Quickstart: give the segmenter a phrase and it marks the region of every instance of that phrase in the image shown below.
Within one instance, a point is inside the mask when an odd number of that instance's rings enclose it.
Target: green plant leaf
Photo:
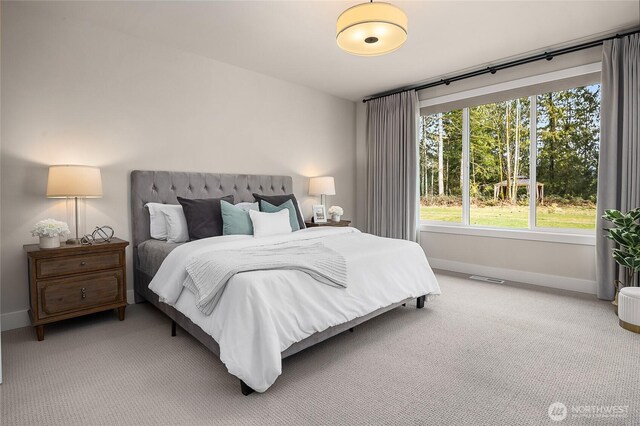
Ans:
[[[602,218],[612,222],[616,227],[607,230],[606,237],[614,241],[618,246],[612,250],[612,256],[619,265],[632,271],[640,271],[640,223],[637,222],[640,218],[640,207],[629,211],[625,214],[617,210],[610,209],[606,210]]]
[[[623,215],[620,211],[613,209],[606,209],[602,218],[611,221],[623,217]]]
[[[613,252],[613,257],[617,263],[627,268],[633,268],[633,261],[634,257],[627,254],[618,249],[614,249]]]
[[[620,228],[616,228],[618,229],[614,229],[610,230],[609,234],[611,238],[612,239],[617,243],[620,245],[625,246],[627,243],[623,235],[624,234],[624,230]]]
[[[632,232],[626,232],[624,236],[625,240],[628,241],[628,247],[640,247],[640,235],[637,234]]]
[[[635,221],[639,219],[640,219],[640,208],[636,208],[628,212],[627,215],[633,219]]]

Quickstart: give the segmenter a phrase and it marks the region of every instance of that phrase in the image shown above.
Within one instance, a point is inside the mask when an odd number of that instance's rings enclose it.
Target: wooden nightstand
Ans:
[[[347,220],[342,220],[338,222],[334,222],[329,220],[325,223],[317,223],[309,221],[305,222],[306,227],[316,227],[323,226],[342,227],[346,227],[350,225],[351,221]]]
[[[44,339],[44,325],[53,322],[111,309],[117,309],[119,321],[124,320],[126,303],[126,263],[125,250],[129,242],[113,237],[110,243],[89,245],[67,245],[63,243],[60,248],[48,249],[41,249],[37,244],[23,245],[28,257],[30,310],[29,314],[39,342]]]

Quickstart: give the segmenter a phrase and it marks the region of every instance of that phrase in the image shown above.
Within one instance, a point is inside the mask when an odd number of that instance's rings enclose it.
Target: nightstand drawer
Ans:
[[[121,267],[120,252],[114,251],[99,254],[83,255],[67,256],[63,257],[37,260],[36,265],[36,273],[38,279],[94,271]]]
[[[81,275],[69,278],[38,281],[38,296],[41,309],[41,317],[43,317],[90,308],[96,306],[113,304],[124,301],[122,290],[123,270],[117,270]]]

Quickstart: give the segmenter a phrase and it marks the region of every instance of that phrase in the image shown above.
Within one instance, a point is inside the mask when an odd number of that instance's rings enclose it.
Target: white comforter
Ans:
[[[263,238],[248,236],[229,236],[209,238],[188,243],[176,248],[166,258],[149,286],[163,301],[179,310],[214,338],[220,347],[220,358],[230,372],[258,392],[266,391],[281,373],[281,353],[291,345],[315,333],[364,315],[402,300],[427,294],[440,294],[439,286],[419,244],[400,240],[382,238],[360,232],[354,228],[342,228],[316,227],[289,234]],[[343,255],[347,261],[348,288],[331,287],[320,283],[304,272],[291,270],[254,271],[237,274],[230,280],[218,304],[210,315],[205,315],[196,308],[194,295],[183,286],[187,277],[186,267],[190,260],[198,256],[209,255],[214,251],[315,239]]]

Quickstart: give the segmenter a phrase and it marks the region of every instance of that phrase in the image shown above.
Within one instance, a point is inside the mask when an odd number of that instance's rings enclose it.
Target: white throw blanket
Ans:
[[[192,259],[186,268],[189,275],[183,285],[195,294],[197,307],[205,315],[211,314],[221,297],[228,282],[234,275],[243,272],[266,270],[297,270],[306,273],[321,283],[334,286],[347,287],[347,270],[345,258],[335,251],[328,248],[319,242],[311,243],[304,241],[290,244],[275,244],[267,246],[232,250],[210,252]]]

